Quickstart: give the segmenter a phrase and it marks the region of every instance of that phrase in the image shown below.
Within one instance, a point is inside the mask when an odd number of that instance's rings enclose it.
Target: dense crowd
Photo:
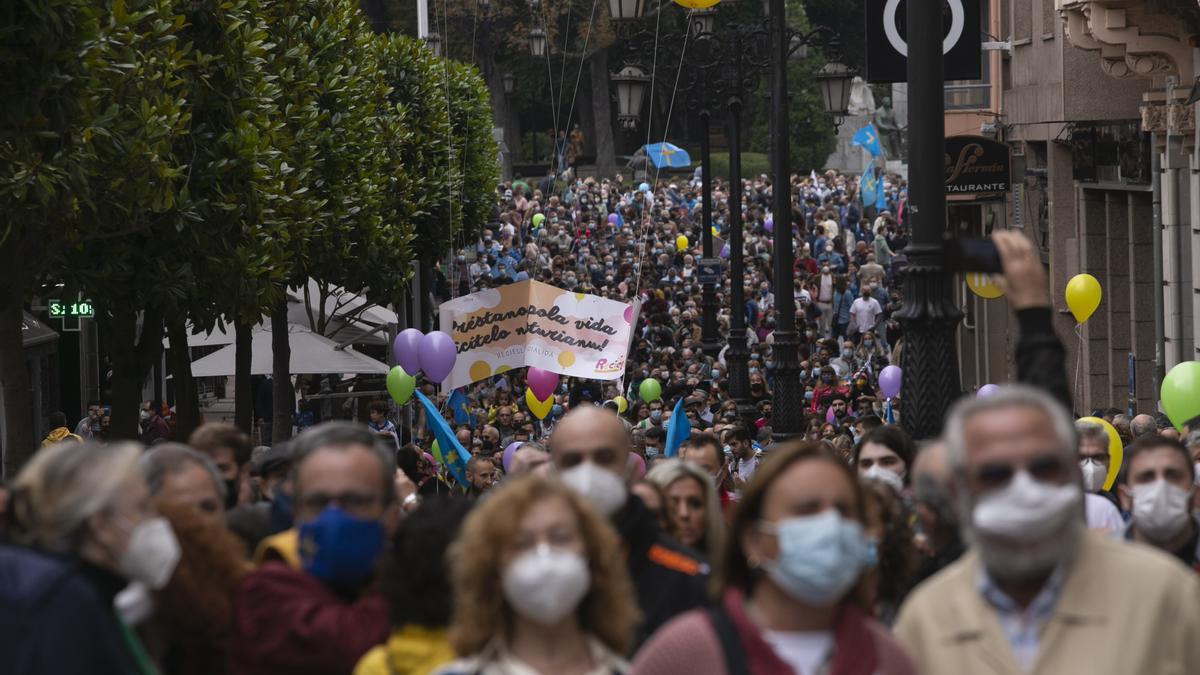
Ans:
[[[886,180],[887,211],[861,210],[854,179],[833,173],[793,178],[791,218],[770,213],[772,184],[764,177],[745,181],[745,276],[718,288],[718,333],[727,345],[731,311],[744,313],[750,347],[748,409],[730,397],[728,351],[707,355],[701,347],[700,180],[657,180],[653,186],[594,179],[501,185],[494,221],[443,270],[435,292],[446,297],[528,278],[642,305],[625,377],[609,382],[563,378],[543,420],[524,404],[524,372],[507,371],[465,388],[457,410],[430,382],[421,383],[470,455],[461,485],[441,462],[424,416],[375,400],[364,421],[324,421],[285,443],[254,447],[247,433],[211,422],[179,440],[152,404],[143,423],[144,444],[105,443],[99,405],[71,430],[63,418],[42,448],[4,489],[0,579],[0,673],[590,674],[879,674],[1200,672],[1200,523],[1194,513],[1200,429],[1177,432],[1150,416],[1096,411],[1113,428],[1074,419],[1044,271],[1031,243],[1018,233],[993,234],[1006,273],[998,279],[1017,318],[1016,380],[986,396],[965,395],[947,415],[944,437],[918,446],[898,424],[902,402],[881,400],[878,374],[903,350],[904,334],[893,316],[903,300],[905,184]],[[806,399],[800,410],[774,410],[772,237],[793,222],[797,315]],[[712,226],[722,249],[729,222],[728,185],[716,180]],[[771,444],[775,414],[803,416],[804,436]],[[677,445],[667,442],[677,401],[692,431]],[[730,283],[743,284],[746,306],[729,309]],[[661,396],[638,396],[649,377],[661,383]]]

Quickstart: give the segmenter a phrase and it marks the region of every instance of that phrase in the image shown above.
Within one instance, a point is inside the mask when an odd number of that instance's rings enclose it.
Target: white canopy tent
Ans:
[[[384,307],[370,303],[362,296],[331,285],[324,300],[325,316],[329,319],[326,326],[325,335],[338,343],[387,345],[387,331],[376,329],[398,321],[396,313]],[[309,310],[316,321],[320,312],[322,303],[320,284],[311,278],[307,283],[308,298],[306,303],[304,287],[289,289],[288,320],[292,323],[315,329],[309,320]]]
[[[289,371],[294,374],[386,374],[389,369],[387,365],[350,348],[339,349],[334,341],[314,333],[304,326],[289,323],[289,342],[291,354]],[[193,377],[233,376],[235,372],[235,346],[231,344],[192,363]],[[272,371],[272,333],[269,326],[258,326],[252,333],[252,344],[251,375],[270,375]]]
[[[204,331],[196,332],[197,328],[192,323],[188,323],[186,329],[188,337],[187,344],[188,348],[219,346],[235,344],[235,334],[234,327],[218,321],[210,334]],[[163,337],[163,345],[166,349],[171,347],[169,337]]]

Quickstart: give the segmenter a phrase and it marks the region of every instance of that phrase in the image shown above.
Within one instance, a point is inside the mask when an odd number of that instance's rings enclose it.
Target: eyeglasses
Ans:
[[[1009,483],[1017,472],[1023,469],[1036,481],[1047,483],[1062,483],[1067,479],[1068,473],[1073,467],[1069,466],[1059,451],[1050,451],[1035,457],[1023,466],[1000,462],[986,462],[972,469],[970,473],[973,480],[986,490],[1002,488]]]

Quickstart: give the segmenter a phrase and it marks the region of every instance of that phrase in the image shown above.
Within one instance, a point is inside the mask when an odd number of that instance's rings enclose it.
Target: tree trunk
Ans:
[[[273,360],[272,374],[273,380],[273,413],[272,444],[277,444],[292,438],[293,418],[292,418],[294,395],[290,377],[290,349],[287,314],[286,294],[284,299],[280,300],[271,315],[272,350]]]
[[[616,151],[613,130],[613,122],[609,89],[609,74],[607,50],[599,48],[590,59],[592,101],[594,125],[593,133],[596,152],[596,167],[597,175],[604,178],[612,178],[617,174]]]
[[[113,311],[112,328],[112,361],[113,365],[111,437],[115,439],[137,439],[140,435],[138,417],[141,401],[141,390],[147,376],[162,350],[163,325],[161,315],[151,310],[144,311],[140,335],[137,326],[137,312],[131,308]]]
[[[176,421],[176,439],[182,441],[187,439],[199,424],[200,414],[197,387],[191,371],[190,350],[187,343],[188,335],[185,316],[180,315],[169,320],[168,335],[170,343],[169,367],[173,379],[175,395]]]
[[[15,476],[26,460],[36,452],[38,441],[34,417],[31,385],[24,359],[22,331],[23,319],[23,307],[19,297],[5,295],[0,310],[0,385],[3,389],[5,432],[3,441],[3,475],[10,478]]]
[[[235,366],[234,385],[235,407],[234,417],[236,426],[245,433],[249,435],[253,430],[253,393],[251,383],[252,352],[251,339],[252,326],[246,324],[239,320],[235,324]]]

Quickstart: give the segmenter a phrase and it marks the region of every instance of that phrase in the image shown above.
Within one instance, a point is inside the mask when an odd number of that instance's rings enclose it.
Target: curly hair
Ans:
[[[155,594],[157,607],[155,621],[165,632],[169,649],[178,659],[179,673],[200,675],[226,672],[227,641],[234,594],[239,581],[250,569],[241,557],[243,546],[235,536],[192,507],[169,503],[160,503],[157,510],[169,521],[181,548],[181,559],[167,586]]]
[[[390,606],[392,625],[398,628],[413,624],[432,629],[444,628],[450,623],[452,588],[445,572],[446,551],[457,534],[470,508],[470,503],[462,499],[434,496],[426,500],[402,521],[385,554],[380,582],[380,590]]]
[[[877,545],[878,559],[876,570],[878,577],[876,601],[893,612],[903,601],[911,587],[911,580],[916,570],[918,560],[910,518],[910,512],[891,489],[874,481],[864,480],[859,482],[863,491],[866,528],[881,532]]]
[[[592,585],[576,611],[582,628],[617,653],[628,653],[637,612],[632,586],[616,534],[608,523],[579,496],[558,480],[527,475],[504,483],[479,504],[464,522],[460,535],[449,551],[455,604],[450,634],[451,644],[460,655],[478,654],[493,637],[506,635],[514,613],[503,593],[501,579],[507,551],[525,514],[534,504],[547,499],[560,499],[576,516],[584,543]]]

